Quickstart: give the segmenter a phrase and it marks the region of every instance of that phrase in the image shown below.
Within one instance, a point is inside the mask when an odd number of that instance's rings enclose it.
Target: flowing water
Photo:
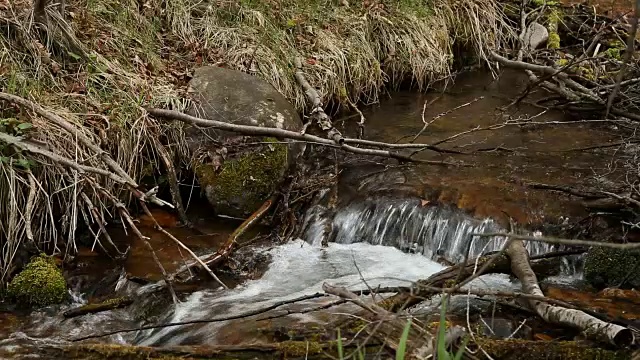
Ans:
[[[245,313],[280,302],[320,292],[324,282],[355,290],[379,286],[407,286],[419,279],[424,279],[445,267],[431,259],[439,253],[457,260],[468,246],[471,256],[499,248],[504,239],[484,241],[470,235],[475,232],[500,231],[500,227],[491,219],[480,220],[472,218],[458,210],[434,207],[426,208],[417,200],[378,199],[354,204],[339,210],[333,219],[334,241],[326,248],[322,248],[318,228],[323,223],[316,209],[310,211],[307,220],[310,224],[304,239],[293,240],[283,245],[255,250],[271,257],[269,268],[261,278],[249,281],[227,291],[217,289],[197,291],[184,296],[179,304],[174,307],[159,300],[155,284],[140,286],[124,281],[119,282],[120,291],[137,299],[136,303],[128,308],[64,320],[60,314],[66,309],[87,303],[82,294],[74,294],[73,304],[59,309],[50,309],[34,313],[5,340],[0,340],[0,354],[8,355],[24,346],[35,346],[40,343],[54,341],[59,342],[114,329],[135,328],[144,324],[163,324],[217,318]],[[342,313],[355,311],[351,306],[345,306],[324,312],[312,312],[302,315],[292,315],[275,320],[256,320],[276,316],[287,311],[299,312],[325,304],[328,299],[320,298],[285,306],[253,318],[131,332],[100,338],[103,342],[156,346],[230,344],[238,341],[249,342],[266,340],[260,329],[272,328],[279,325],[286,328],[312,323],[324,324],[328,321],[327,314],[334,312]],[[485,275],[467,286],[497,290],[515,290],[520,286],[505,275]],[[548,252],[550,248],[539,243],[533,243],[528,245],[533,254]],[[160,315],[149,316],[144,313],[154,307],[160,309]]]
[[[506,240],[502,237],[483,237],[471,235],[477,233],[501,233],[508,232],[492,219],[475,219],[456,209],[439,206],[422,207],[420,199],[371,198],[366,200],[352,203],[345,207],[339,209],[332,219],[323,218],[321,214],[324,210],[320,207],[313,208],[310,212],[306,237],[313,245],[321,245],[326,222],[331,222],[331,231],[328,235],[332,242],[347,244],[366,242],[376,245],[384,245],[421,254],[433,260],[440,257],[455,263],[462,262],[466,253],[470,258],[501,249]],[[532,256],[552,251],[552,247],[547,244],[539,242],[528,242],[526,246]]]
[[[491,137],[477,133],[453,143],[454,148],[508,147],[515,150],[506,153],[498,151],[473,153],[463,159],[474,166],[454,168],[413,166],[400,168],[378,163],[347,164],[341,169],[340,200],[334,209],[320,204],[309,209],[303,223],[302,237],[277,246],[256,248],[253,252],[271,257],[268,268],[261,277],[241,283],[229,290],[214,288],[181,293],[181,302],[175,306],[167,302],[165,291],[156,291],[157,283],[141,286],[122,277],[118,283],[118,293],[132,295],[137,301],[130,307],[66,320],[61,315],[64,310],[87,302],[88,293],[73,293],[73,304],[40,310],[23,317],[0,313],[0,356],[9,358],[22,348],[35,349],[42,344],[61,343],[78,337],[144,325],[219,318],[248,312],[282,301],[320,292],[323,283],[346,286],[351,289],[363,289],[367,286],[407,286],[413,281],[425,278],[444,268],[443,262],[460,262],[466,254],[472,257],[500,249],[506,239],[498,237],[482,238],[471,234],[506,231],[505,213],[524,225],[549,223],[561,226],[568,216],[574,218],[584,213],[568,199],[514,185],[513,178],[523,176],[540,181],[576,182],[603,164],[601,155],[561,152],[563,148],[585,146],[611,138],[605,131],[542,129],[535,132],[496,130]],[[353,306],[345,305],[328,310],[286,315],[328,303],[328,298],[319,298],[281,307],[256,317],[122,333],[100,338],[95,341],[158,346],[212,344],[234,344],[265,340],[265,334],[280,326],[284,329],[316,323],[325,323],[334,317],[354,311]],[[490,91],[477,83],[493,82],[484,75],[461,80],[455,93],[440,94],[441,99],[425,112],[431,117],[480,96],[488,96],[485,106],[443,116],[418,141],[431,141],[495,121],[494,109],[509,102],[497,95],[513,94],[513,86],[495,85]],[[368,138],[380,141],[392,141],[415,134],[422,126],[420,115],[426,108],[422,105],[434,95],[397,94],[397,96],[378,107],[366,110]],[[505,275],[484,275],[468,285],[495,290],[517,289],[520,285]],[[214,240],[198,239],[199,252],[216,249],[225,236],[219,229],[212,229],[216,234]],[[527,249],[534,255],[552,251],[553,247],[537,242],[527,242]],[[565,275],[555,280],[570,281],[580,277],[578,268],[565,267]],[[448,160],[443,154],[424,155],[431,160]],[[327,248],[320,246],[325,238],[331,240]],[[154,267],[148,261],[144,268]],[[143,275],[148,269],[138,269]]]

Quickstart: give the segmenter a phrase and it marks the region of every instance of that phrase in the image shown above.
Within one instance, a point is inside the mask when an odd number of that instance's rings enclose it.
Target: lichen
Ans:
[[[66,298],[67,292],[67,285],[61,271],[56,265],[54,259],[42,254],[31,260],[23,270],[13,278],[8,287],[7,292],[10,298],[20,304],[40,307],[60,303]]]
[[[588,251],[585,258],[584,269],[584,277],[590,284],[597,288],[612,287],[640,287],[640,279],[632,273],[640,266],[640,251],[635,251],[609,248],[599,247],[594,247]]]
[[[621,360],[630,358],[630,352],[625,350],[615,351],[606,350],[581,344],[576,342],[568,341],[530,341],[517,339],[499,340],[495,340],[484,338],[477,338],[476,344],[480,346],[492,357],[498,359],[510,359],[527,360],[532,359],[570,359],[593,360]]]
[[[246,208],[238,209],[240,213],[249,213],[255,210],[273,191],[282,175],[283,168],[287,166],[287,161],[288,152],[287,145],[278,143],[275,138],[265,138],[264,142],[273,143],[265,147],[265,150],[246,153],[234,159],[227,160],[221,165],[220,169],[216,171],[213,165],[205,164],[196,167],[196,173],[201,183],[212,187],[211,191],[215,197],[217,206],[226,210],[235,212],[236,209],[226,208],[235,203],[240,199]]]

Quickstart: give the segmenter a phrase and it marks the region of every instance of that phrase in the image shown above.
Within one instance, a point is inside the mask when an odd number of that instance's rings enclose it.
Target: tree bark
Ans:
[[[598,319],[579,310],[565,308],[548,304],[537,300],[528,300],[529,305],[541,318],[550,323],[562,325],[579,329],[583,331],[587,337],[618,346],[627,346],[634,342],[634,336],[630,329],[617,325],[605,322]],[[539,286],[537,278],[530,265],[528,253],[521,240],[514,240],[506,251],[510,259],[511,265],[511,272],[519,278],[522,284],[523,292],[533,295],[540,296],[545,296]]]

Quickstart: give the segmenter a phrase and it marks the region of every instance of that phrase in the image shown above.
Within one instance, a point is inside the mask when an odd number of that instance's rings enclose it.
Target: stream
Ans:
[[[505,240],[501,238],[481,238],[470,234],[505,231],[510,217],[527,228],[562,227],[568,222],[585,215],[584,210],[566,198],[545,192],[528,190],[518,184],[518,179],[565,184],[577,183],[602,168],[607,158],[600,154],[562,151],[614,138],[605,130],[573,125],[569,127],[502,128],[491,132],[475,132],[451,142],[449,146],[459,150],[482,150],[462,157],[469,166],[455,168],[432,166],[393,166],[365,161],[344,164],[340,177],[338,205],[332,211],[321,203],[309,209],[301,221],[304,230],[301,237],[276,246],[254,246],[251,251],[269,258],[268,267],[262,276],[236,284],[229,291],[215,286],[194,291],[180,291],[180,302],[174,307],[158,290],[155,282],[143,286],[125,279],[124,272],[113,274],[118,294],[134,296],[136,303],[126,308],[68,319],[61,315],[66,310],[87,303],[89,294],[71,289],[72,303],[19,315],[0,312],[0,357],[11,358],[26,351],[37,357],[37,346],[63,344],[74,338],[144,325],[219,318],[263,308],[278,302],[320,292],[324,282],[355,290],[379,286],[406,286],[446,268],[445,263],[460,263],[467,253],[472,257],[500,249]],[[526,81],[516,74],[506,74],[497,82],[486,73],[461,76],[447,93],[396,93],[380,104],[363,110],[367,119],[367,139],[392,142],[416,134],[422,126],[421,114],[430,119],[450,109],[480,97],[485,98],[459,110],[442,116],[416,141],[428,142],[496,122],[495,108],[509,103],[508,97]],[[255,317],[121,333],[94,339],[101,342],[155,346],[257,343],[268,340],[268,329],[284,329],[327,323],[336,316],[346,316],[356,310],[353,305],[342,305],[321,311],[303,312],[329,302],[326,298],[318,298],[281,307]],[[220,225],[221,219],[213,217],[200,221],[212,235],[187,244],[199,253],[215,250],[233,229],[232,225]],[[465,287],[495,290],[518,290],[520,284],[509,276],[492,274],[479,277]],[[572,284],[580,280],[580,262],[575,258],[563,263],[562,274],[545,281]],[[563,115],[525,107],[514,112],[513,116],[537,115],[536,121],[560,120]],[[133,249],[135,256],[126,269],[136,269],[144,274],[154,267],[148,256]],[[543,254],[558,249],[540,242],[526,242],[531,255]],[[424,159],[446,161],[452,159],[452,154],[424,153]],[[331,224],[329,247],[322,248],[323,232],[327,223]],[[435,303],[427,302],[414,311],[432,311]],[[158,246],[162,261],[180,263],[169,256],[163,257],[164,246]],[[432,106],[425,108],[424,103],[437,97]],[[179,229],[184,239],[189,231]],[[531,230],[529,234],[540,234],[542,230]],[[473,306],[488,306],[484,301]]]

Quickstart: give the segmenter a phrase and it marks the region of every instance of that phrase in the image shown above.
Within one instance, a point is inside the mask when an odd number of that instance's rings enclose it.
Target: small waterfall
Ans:
[[[305,220],[305,239],[312,244],[318,244],[322,241],[324,228],[327,221],[331,221],[332,228],[328,241],[344,244],[367,242],[372,244],[393,246],[404,251],[421,253],[425,256],[435,260],[441,257],[452,262],[461,262],[464,258],[466,250],[469,247],[469,257],[475,257],[484,253],[500,250],[506,240],[502,237],[484,238],[470,235],[474,233],[507,232],[491,219],[478,220],[455,208],[436,206],[422,206],[421,199],[407,199],[375,198],[352,203],[337,210],[333,218],[327,217],[324,208],[317,206],[310,210]],[[524,242],[531,255],[537,255],[556,250],[554,246],[539,242]]]

